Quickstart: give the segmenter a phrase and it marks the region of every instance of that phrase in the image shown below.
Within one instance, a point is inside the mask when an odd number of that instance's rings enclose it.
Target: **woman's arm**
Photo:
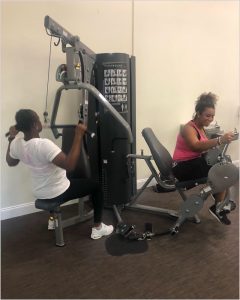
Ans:
[[[86,126],[83,124],[78,124],[76,127],[75,131],[75,135],[73,141],[72,147],[67,155],[65,153],[61,152],[52,160],[53,163],[69,172],[73,171],[75,168],[78,162],[80,154],[82,138],[86,130]]]
[[[203,152],[219,145],[222,144],[230,143],[232,140],[234,135],[231,131],[225,134],[219,138],[216,138],[203,141],[199,141],[196,130],[191,126],[187,124],[188,125],[185,125],[182,131],[182,135],[186,142],[186,143],[192,151],[199,152]]]
[[[14,139],[15,137],[18,133],[18,132],[15,127],[16,126],[11,126],[9,130],[9,135],[8,140],[9,142],[6,155],[6,160],[9,166],[16,166],[19,162],[20,160],[12,158],[10,155],[10,147],[11,143]]]
[[[9,166],[14,166],[18,165],[19,161],[18,159],[13,159],[10,155],[10,145],[12,141],[13,140],[9,140],[9,143],[6,155],[6,160]]]

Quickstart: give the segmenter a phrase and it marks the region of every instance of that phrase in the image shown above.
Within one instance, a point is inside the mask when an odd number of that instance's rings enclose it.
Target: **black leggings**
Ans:
[[[208,172],[211,167],[206,162],[205,158],[204,157],[200,157],[195,159],[185,161],[177,162],[175,166],[172,169],[174,175],[179,181],[183,181],[194,180],[200,178],[206,177],[208,176]]]
[[[85,179],[70,179],[70,185],[68,189],[62,194],[52,199],[57,200],[58,200],[61,204],[74,199],[83,197],[89,195],[91,195],[91,199],[93,204],[94,214],[94,223],[100,223],[102,219],[103,203],[103,198],[102,200],[100,185],[96,182],[91,179],[87,179],[83,178]]]

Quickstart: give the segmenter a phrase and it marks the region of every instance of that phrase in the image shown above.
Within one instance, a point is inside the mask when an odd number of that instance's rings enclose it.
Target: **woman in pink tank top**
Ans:
[[[196,102],[194,118],[183,127],[178,135],[173,156],[173,173],[179,181],[184,181],[193,180],[208,176],[208,172],[211,167],[206,162],[202,154],[206,152],[210,149],[218,145],[231,142],[234,134],[230,132],[225,134],[219,138],[208,139],[203,128],[210,125],[214,118],[215,114],[215,107],[217,99],[217,96],[212,93],[202,93]],[[217,215],[216,212],[216,204],[224,200],[226,193],[226,191],[214,195],[215,201],[215,205],[211,206],[209,210],[221,223],[228,225],[232,222],[228,219],[224,210]]]

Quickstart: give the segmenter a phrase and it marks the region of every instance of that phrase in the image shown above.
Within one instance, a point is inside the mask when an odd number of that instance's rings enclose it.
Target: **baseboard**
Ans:
[[[39,213],[39,210],[35,208],[35,202],[27,202],[29,203],[18,204],[20,205],[10,206],[5,208],[1,208],[1,220],[3,220],[16,217],[33,213],[38,211]]]
[[[3,220],[17,217],[33,213],[41,211],[41,210],[35,208],[35,201],[31,202],[25,203],[19,205],[7,207],[5,208],[1,208],[1,220]],[[66,204],[64,205],[69,205],[75,203],[76,203],[77,200],[71,200]]]
[[[35,208],[35,202],[33,201],[34,202],[30,202],[17,205],[4,208],[1,208],[1,220],[3,220],[16,217],[25,215],[37,212],[41,211],[40,210]],[[137,180],[137,189],[140,189],[146,181],[148,179],[141,179]],[[148,186],[152,186],[156,184],[156,180],[154,178],[149,184]],[[76,200],[72,200],[67,203],[67,205],[72,204],[76,202]],[[239,160],[237,160],[235,161],[232,162],[237,166],[239,166]]]
[[[34,202],[30,202],[4,208],[1,208],[1,220],[3,220],[21,216],[37,212],[41,211],[40,210],[35,208],[35,202],[33,201]],[[137,189],[141,188],[145,182],[147,180],[145,179],[140,179],[138,180],[137,181]],[[69,201],[66,205],[70,205],[71,204],[76,203],[76,200],[71,200],[73,201]],[[154,180],[148,185],[154,185]]]
[[[236,160],[232,161],[232,163],[238,167],[239,167],[239,160]]]
[[[141,179],[137,180],[137,189],[139,189],[143,186],[147,179],[146,177],[145,179]],[[154,177],[149,184],[148,185],[148,186],[152,186],[156,184],[156,181]]]

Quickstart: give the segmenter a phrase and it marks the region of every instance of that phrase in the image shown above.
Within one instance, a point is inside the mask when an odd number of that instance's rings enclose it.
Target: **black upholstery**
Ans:
[[[167,179],[174,179],[174,176],[172,172],[172,164],[173,160],[169,152],[168,151],[159,141],[151,128],[145,128],[142,130],[142,134],[148,145],[151,152],[153,158],[156,164],[161,175],[162,176]],[[207,177],[203,177],[205,178],[199,178],[195,180],[185,181],[180,182],[180,181],[175,180],[175,185],[177,189],[190,189],[200,184],[203,184],[207,182]]]
[[[75,170],[70,173],[67,174],[68,178],[90,178],[91,176],[90,166],[89,159],[87,153],[86,145],[85,136],[83,138],[80,156],[79,160],[75,169]],[[71,128],[63,128],[62,133],[62,151],[66,154],[68,154],[71,148],[73,141],[75,133],[75,128],[73,127],[69,127]]]
[[[207,181],[207,177],[202,177],[204,178],[199,178],[194,180],[184,181],[176,181],[175,185],[177,189],[190,189],[200,184],[205,184]]]
[[[151,128],[145,128],[142,130],[142,134],[148,145],[150,149],[153,158],[157,166],[159,171],[164,178],[166,178],[170,179],[174,177],[172,173],[172,161],[173,161],[171,156],[167,149],[161,144],[155,135]]]
[[[48,199],[37,199],[35,202],[35,206],[36,208],[52,212],[56,210],[58,206],[59,206],[65,202],[69,201],[70,200],[64,201]]]

